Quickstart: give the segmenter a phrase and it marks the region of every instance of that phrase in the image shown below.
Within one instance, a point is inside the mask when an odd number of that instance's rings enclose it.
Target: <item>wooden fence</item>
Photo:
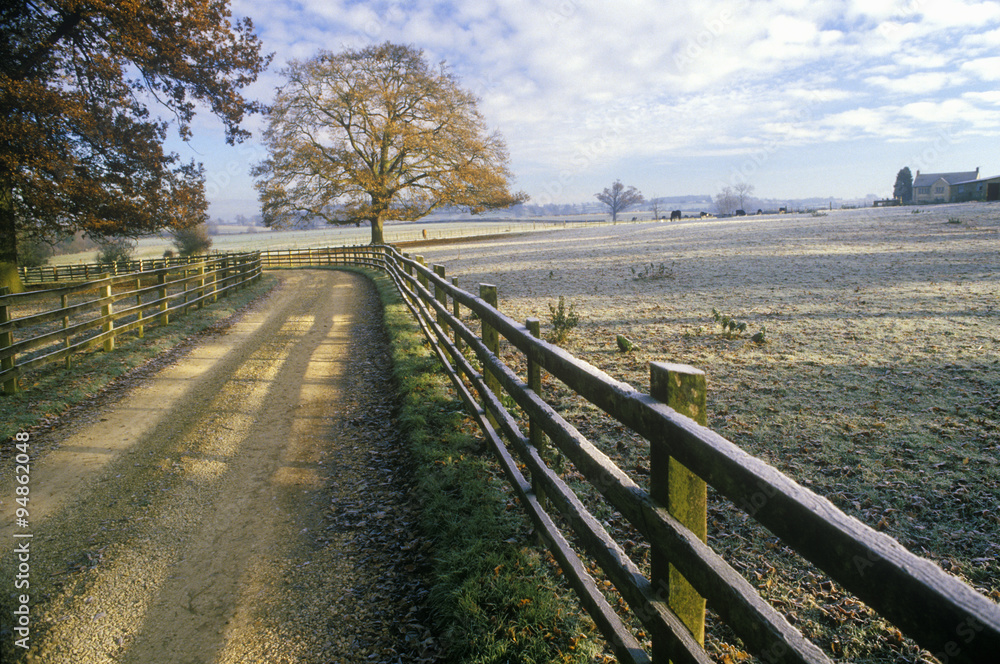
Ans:
[[[383,270],[393,279],[460,395],[488,439],[513,488],[583,604],[622,662],[710,662],[703,644],[705,601],[762,662],[830,662],[825,653],[801,634],[707,543],[704,532],[706,483],[918,643],[944,663],[996,664],[1000,655],[1000,606],[935,565],[909,552],[895,540],[848,516],[829,502],[704,426],[704,382],[698,371],[686,366],[652,364],[650,393],[645,395],[538,337],[538,319],[516,322],[498,311],[495,288],[481,283],[478,296],[447,282],[445,268],[383,246],[268,253],[262,257],[265,267],[352,264]],[[539,371],[543,369],[622,424],[646,438],[651,446],[650,490],[644,490],[540,397]],[[651,548],[652,569],[648,578],[546,461],[545,446],[552,444],[565,455],[606,500],[646,538]],[[652,653],[647,653],[591,577],[568,541],[573,538],[596,562],[652,638]],[[527,357],[525,380],[499,358],[499,336]],[[463,306],[481,320],[481,335],[476,334],[460,319]],[[512,400],[529,420],[526,427],[504,405]]]
[[[100,279],[62,288],[16,294],[0,294],[0,380],[5,394],[17,391],[17,378],[30,369],[61,360],[69,362],[74,354],[100,345],[107,351],[113,351],[116,337],[132,331],[143,337],[145,327],[154,324],[167,324],[174,313],[186,313],[191,306],[200,307],[260,277],[261,261],[258,253],[219,256],[172,267],[161,268],[117,276],[103,275]],[[129,300],[130,306],[119,308],[116,303]],[[18,330],[26,332],[24,338],[14,339]],[[60,302],[58,307],[46,308],[55,302]]]
[[[98,263],[55,265],[49,265],[33,267],[19,266],[18,270],[23,283],[28,284],[63,282],[85,282],[105,275],[116,276],[133,274],[139,272],[149,272],[171,267],[180,267],[194,265],[208,260],[242,256],[246,252],[232,252],[234,253],[193,256],[178,256],[167,258],[132,260],[109,263]]]

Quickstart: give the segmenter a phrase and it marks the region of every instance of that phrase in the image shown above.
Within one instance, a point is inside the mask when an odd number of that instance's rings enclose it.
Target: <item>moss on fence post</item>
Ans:
[[[669,455],[669,440],[652,440],[650,454],[650,495],[703,542],[707,541],[707,484]],[[659,363],[650,363],[650,395],[701,425],[707,425],[705,372],[686,365]],[[654,588],[667,597],[670,607],[685,624],[699,643],[704,643],[706,602],[669,562],[669,552],[655,546],[651,553],[651,580]],[[666,645],[653,640],[653,662],[667,662]]]

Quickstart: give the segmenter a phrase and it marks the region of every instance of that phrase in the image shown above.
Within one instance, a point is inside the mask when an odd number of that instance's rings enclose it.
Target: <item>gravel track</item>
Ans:
[[[408,460],[394,433],[390,363],[374,288],[361,276],[329,271],[281,272],[281,285],[227,331],[193,347],[186,355],[99,411],[83,413],[44,435],[49,451],[32,468],[33,569],[33,645],[22,661],[58,663],[410,662],[435,660],[437,649],[423,619],[425,591],[419,577],[429,547],[417,534],[416,514],[408,496]],[[6,560],[10,533],[0,531]],[[13,494],[5,478],[2,496]]]

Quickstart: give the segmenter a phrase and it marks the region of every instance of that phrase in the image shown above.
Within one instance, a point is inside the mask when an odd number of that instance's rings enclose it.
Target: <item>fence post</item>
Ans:
[[[435,283],[435,299],[447,310],[447,294],[443,287]],[[446,334],[449,328],[446,314],[438,311],[437,320],[438,324]],[[446,278],[446,269],[444,265],[436,264],[433,267],[434,273],[443,280]]]
[[[66,293],[61,296],[61,308],[65,310],[68,306],[69,297]],[[65,368],[68,369],[72,368],[71,354],[68,354],[65,359]],[[64,316],[62,320],[62,326],[65,331],[69,326],[69,316]],[[64,341],[64,345],[67,349],[72,345],[68,333]]]
[[[158,291],[158,297],[160,300],[160,315],[159,324],[164,325],[169,324],[169,314],[168,312],[169,304],[166,299],[167,295],[167,290],[166,286],[167,280],[167,274],[166,269],[158,275],[158,283],[161,287]]]
[[[460,303],[457,299],[453,298],[452,305],[453,303],[453,315],[456,320],[461,320]],[[463,348],[463,342],[456,328],[454,332],[455,347],[460,352]],[[452,277],[451,282],[454,287],[458,287],[458,277]]]
[[[206,268],[204,261],[197,269],[197,273],[201,278],[197,281],[198,289],[196,292],[196,299],[198,300],[197,309],[202,309],[204,305],[204,298],[206,294],[206,280],[205,278]]]
[[[499,332],[482,319],[481,335],[484,344],[493,355],[499,355]],[[496,285],[480,283],[480,297],[495,309],[499,305]],[[499,379],[490,371],[484,367],[483,371],[486,388],[499,397],[500,393]],[[488,419],[491,425],[497,427],[497,422],[491,412],[487,410]]]
[[[707,542],[707,484],[669,455],[669,440],[652,440],[650,452],[650,495],[702,541]],[[650,367],[650,396],[702,425],[707,425],[705,373],[697,369],[686,365],[651,362]],[[654,589],[667,598],[671,609],[685,624],[699,643],[704,643],[705,616],[706,602],[669,562],[669,552],[654,544],[651,551],[651,581]],[[653,662],[668,662],[666,644],[653,641]]]
[[[102,319],[104,319],[103,328],[104,333],[113,332],[114,328],[114,322],[111,317],[113,313],[113,304],[110,300],[112,293],[112,285],[109,279],[100,289],[102,299],[107,299],[106,303],[102,304]],[[115,338],[113,334],[104,340],[104,352],[112,352],[115,347]],[[106,275],[106,279],[110,278]]]
[[[417,274],[417,278],[419,282],[425,289],[430,285],[426,276],[423,272],[418,270]],[[426,263],[425,258],[421,255],[414,256],[414,260],[422,266],[426,267]]]
[[[539,452],[544,460],[548,455],[549,446],[546,434],[541,429],[534,418],[529,418],[529,441]],[[527,361],[527,387],[537,395],[541,396],[541,366],[532,360],[529,354]],[[526,326],[530,334],[536,338],[541,338],[540,319],[532,317],[526,320]],[[536,477],[532,479],[533,489],[543,508],[546,504],[544,492]]]
[[[141,293],[136,293],[136,303],[139,307],[137,314],[137,319],[140,323],[137,328],[137,333],[139,338],[144,338],[144,326],[141,322],[143,319],[143,312],[141,308],[142,302],[142,297]],[[137,277],[136,282],[136,289],[141,291],[142,285],[142,281],[141,277]]]
[[[15,394],[18,390],[18,381],[16,376],[5,381],[3,385],[3,393],[8,395]],[[13,343],[13,331],[0,333],[0,349],[9,348]],[[4,370],[13,369],[15,365],[15,357],[13,356],[3,358],[0,362],[0,369]],[[5,304],[0,307],[0,323],[6,323],[10,321],[9,306]],[[4,296],[10,294],[10,287],[0,287],[0,296]]]

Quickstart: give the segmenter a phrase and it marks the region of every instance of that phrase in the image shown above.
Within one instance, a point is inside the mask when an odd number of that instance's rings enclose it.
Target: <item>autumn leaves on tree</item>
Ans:
[[[488,131],[474,96],[462,89],[446,67],[431,68],[418,49],[387,43],[341,54],[322,52],[307,61],[294,62],[283,72],[289,81],[278,91],[264,137],[270,157],[254,169],[266,224],[276,226],[292,223],[303,217],[319,217],[333,224],[371,222],[373,244],[383,244],[383,225],[386,220],[416,220],[442,207],[460,207],[475,212],[504,208],[528,199],[524,193],[510,193],[511,176],[505,144],[499,133]]]
[[[161,229],[190,227],[207,219],[202,166],[181,162],[177,154],[165,154],[162,145],[172,121],[183,138],[188,138],[197,103],[203,104],[223,121],[229,142],[243,141],[250,134],[240,126],[245,115],[263,110],[260,104],[245,100],[241,93],[269,64],[249,18],[232,23],[227,0],[181,0],[167,3],[121,2],[114,0],[29,0],[0,6],[0,285],[17,286],[17,237],[54,238],[81,230],[95,236],[119,235],[136,236]],[[156,117],[149,105],[166,110],[170,122]]]
[[[261,103],[245,99],[242,93],[269,64],[249,18],[233,21],[227,0],[178,0],[162,3],[109,0],[32,0],[0,4],[0,284],[17,289],[18,238],[56,240],[81,231],[95,238],[138,235],[194,227],[207,219],[203,166],[164,152],[163,143],[172,126],[186,140],[197,106],[206,107],[223,122],[230,144],[250,137],[242,125],[246,115],[268,110]],[[462,207],[474,212],[507,207],[527,197],[510,191],[507,148],[498,133],[488,131],[475,99],[444,66],[431,68],[418,50],[389,43],[343,54],[321,53],[309,60],[289,64],[286,84],[278,90],[265,137],[270,157],[254,168],[266,221],[275,227],[309,215],[335,223],[371,222],[373,242],[382,243],[385,219],[415,220],[441,207]]]

